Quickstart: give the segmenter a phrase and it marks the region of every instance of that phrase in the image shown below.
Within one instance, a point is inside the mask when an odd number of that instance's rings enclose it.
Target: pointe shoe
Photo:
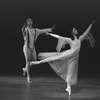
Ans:
[[[31,83],[31,80],[27,80],[28,83]]]
[[[25,76],[26,68],[22,68],[23,72],[24,77]]]
[[[69,97],[71,94],[71,88],[69,87],[67,88],[66,89],[67,93],[68,91]]]
[[[33,62],[30,62],[30,66],[33,65]]]
[[[35,65],[37,63],[35,62],[30,62],[30,65]]]
[[[28,84],[29,83],[31,83],[31,81],[29,77],[27,79]]]
[[[42,62],[40,61],[32,61],[34,62],[30,62],[30,65],[40,64]]]

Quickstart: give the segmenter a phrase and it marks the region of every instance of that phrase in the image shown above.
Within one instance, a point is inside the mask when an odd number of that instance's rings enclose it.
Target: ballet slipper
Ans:
[[[25,76],[26,70],[26,68],[22,68],[23,72],[24,77]]]
[[[71,88],[69,87],[67,87],[66,90],[67,91],[69,96],[71,95]]]

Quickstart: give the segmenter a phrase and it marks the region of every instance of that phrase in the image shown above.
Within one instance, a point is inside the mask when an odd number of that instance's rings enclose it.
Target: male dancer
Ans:
[[[39,35],[45,33],[53,31],[52,30],[52,28],[45,29],[41,29],[35,28],[32,27],[33,23],[32,19],[27,19],[26,23],[23,25],[22,30],[23,35],[24,39],[24,43],[23,50],[25,57],[26,62],[26,66],[27,67],[23,68],[23,74],[24,76],[26,71],[27,75],[27,81],[30,82],[30,73],[29,75],[30,67],[30,62],[32,61],[36,61],[37,59],[37,57],[34,44],[36,40]]]

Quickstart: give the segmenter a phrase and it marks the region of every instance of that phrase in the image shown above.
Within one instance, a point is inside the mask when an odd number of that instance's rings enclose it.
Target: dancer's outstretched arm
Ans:
[[[47,33],[48,35],[48,32],[52,32],[55,27],[55,26],[54,24],[52,28],[39,29],[37,29],[38,33],[40,34]]]
[[[89,39],[90,43],[91,43],[91,47],[93,47],[95,43],[95,40],[90,31],[91,31],[91,28],[93,24],[96,20],[94,20],[89,26],[86,30],[79,38],[79,39],[81,42],[85,39]]]
[[[40,29],[36,28],[37,33],[40,34],[47,33],[48,32],[52,32],[52,28]]]
[[[58,35],[57,34],[47,33],[48,34],[54,37],[59,39],[63,39],[67,41],[71,41],[71,39],[69,38]]]
[[[56,49],[58,53],[59,52],[60,52],[62,47],[64,47],[66,43],[67,44],[71,44],[72,43],[72,39],[71,38],[63,37],[55,34],[47,33],[50,35],[56,38],[58,38],[58,41]]]

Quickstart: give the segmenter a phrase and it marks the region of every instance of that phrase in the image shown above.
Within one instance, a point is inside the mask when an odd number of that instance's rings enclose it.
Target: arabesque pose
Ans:
[[[73,28],[72,33],[74,37],[74,40],[70,39],[72,38],[63,37],[55,34],[47,33],[56,38],[58,38],[57,51],[58,52],[52,52],[40,53],[39,55],[40,59],[43,59],[39,61],[32,61],[31,64],[38,64],[48,62],[53,70],[62,78],[64,79],[67,84],[66,92],[67,90],[68,92],[68,94],[71,95],[71,85],[73,85],[77,84],[77,81],[78,67],[79,53],[81,46],[82,41],[85,40],[89,40],[89,41],[91,45],[91,47],[93,47],[95,43],[95,40],[92,35],[90,31],[92,26],[92,24],[96,21],[93,21],[86,30],[80,37],[79,35],[79,39],[77,36],[78,32],[75,28]],[[60,52],[61,48],[66,44],[69,44],[70,45],[70,49],[66,50],[62,52]]]
[[[33,28],[32,26],[33,22],[32,19],[27,19],[26,23],[23,25],[22,30],[23,35],[24,39],[24,45],[23,50],[25,57],[26,62],[26,66],[27,67],[23,68],[23,72],[24,76],[26,71],[27,75],[27,81],[30,82],[30,73],[29,75],[30,67],[30,62],[32,61],[36,61],[37,59],[37,57],[34,44],[36,40],[39,35],[47,32],[51,32],[52,28],[43,29]]]

